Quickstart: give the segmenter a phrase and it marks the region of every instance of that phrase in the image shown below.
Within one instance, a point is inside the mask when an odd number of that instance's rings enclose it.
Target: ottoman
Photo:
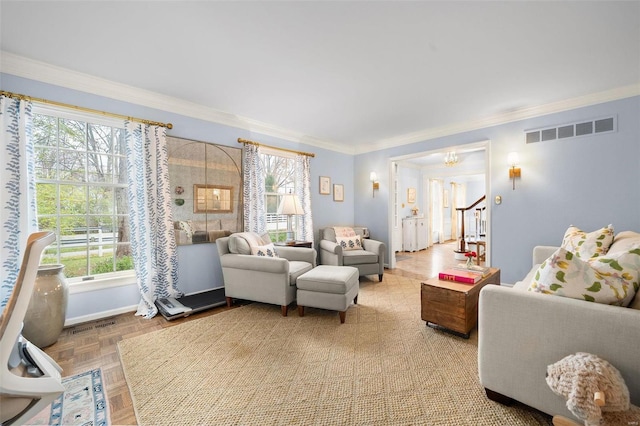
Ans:
[[[297,293],[297,302],[299,315],[304,317],[304,307],[311,307],[339,311],[340,320],[341,324],[345,322],[346,311],[352,300],[357,304],[357,298],[359,290],[359,271],[356,267],[344,266],[320,265],[298,277],[296,281]]]

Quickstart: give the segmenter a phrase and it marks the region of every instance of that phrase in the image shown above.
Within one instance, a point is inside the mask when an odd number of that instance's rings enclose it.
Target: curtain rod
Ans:
[[[313,158],[315,155],[314,153],[310,153],[306,152],[293,150],[284,148],[276,147],[259,143],[254,141],[248,140],[242,138],[238,138],[237,142],[239,143],[259,146],[263,146],[269,148],[282,151],[289,152],[296,154],[308,156]]]
[[[85,112],[97,114],[109,117],[124,119],[126,120],[140,122],[144,124],[160,126],[172,129],[173,125],[170,123],[164,123],[118,114],[93,109],[45,99],[4,91],[0,91],[0,95],[18,99],[31,101],[63,107]]]

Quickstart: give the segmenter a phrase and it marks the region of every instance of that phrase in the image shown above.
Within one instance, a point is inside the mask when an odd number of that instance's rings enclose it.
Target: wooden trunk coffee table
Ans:
[[[421,284],[421,314],[422,320],[426,321],[428,326],[448,331],[465,338],[469,338],[471,330],[476,326],[478,317],[478,306],[479,292],[487,284],[500,284],[500,270],[496,268],[490,268],[490,274],[475,284],[468,284],[451,281],[440,280],[436,277],[432,278]]]

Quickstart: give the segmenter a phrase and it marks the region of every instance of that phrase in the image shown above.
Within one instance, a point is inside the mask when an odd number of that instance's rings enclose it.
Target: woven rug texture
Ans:
[[[63,378],[62,382],[65,392],[51,404],[27,422],[27,425],[74,426],[105,426],[109,424],[109,410],[107,404],[107,398],[103,387],[102,372],[100,368]]]
[[[477,331],[467,340],[427,327],[420,317],[420,281],[388,274],[382,283],[361,279],[358,303],[348,308],[345,324],[340,324],[337,312],[306,308],[304,317],[299,317],[294,304],[287,317],[282,317],[279,306],[256,303],[119,342],[118,348],[128,385],[133,399],[139,425],[200,425],[204,424],[247,425],[551,425],[549,417],[519,404],[508,407],[488,400],[478,380],[477,365]]]

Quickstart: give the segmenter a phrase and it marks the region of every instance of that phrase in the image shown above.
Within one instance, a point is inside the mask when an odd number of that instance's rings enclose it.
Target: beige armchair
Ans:
[[[298,277],[316,266],[316,250],[311,248],[276,246],[275,250],[278,257],[261,256],[252,254],[252,248],[269,243],[255,233],[246,232],[233,234],[228,237],[218,238],[216,242],[222,268],[227,305],[231,306],[234,298],[254,301],[271,304],[280,305],[283,316],[287,316],[288,307],[296,298],[296,281]]]
[[[382,242],[370,239],[368,229],[363,227],[352,227],[357,235],[361,236],[362,244],[362,249],[354,250],[345,250],[337,241],[335,227],[328,227],[320,229],[319,253],[320,251],[320,264],[325,265],[348,266],[356,267],[359,271],[359,276],[377,274],[380,282],[383,278],[384,268],[384,262],[386,247]]]

